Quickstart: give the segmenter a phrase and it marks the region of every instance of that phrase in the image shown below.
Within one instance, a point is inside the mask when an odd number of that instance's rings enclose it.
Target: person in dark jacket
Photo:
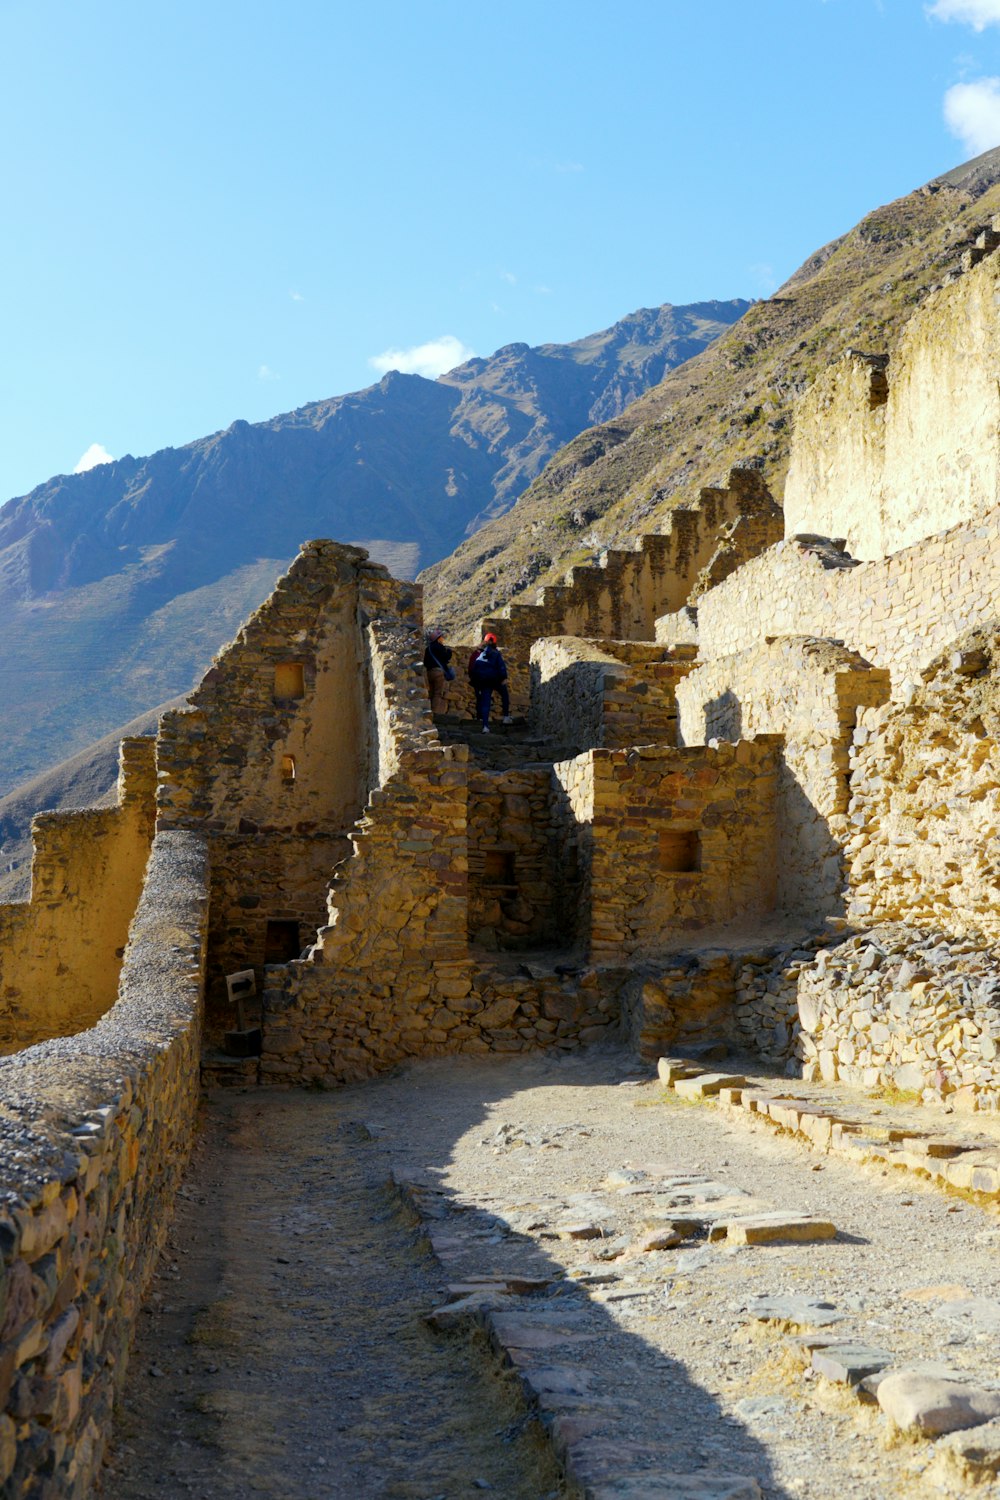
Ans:
[[[481,722],[482,732],[488,733],[493,691],[499,691],[504,724],[511,724],[509,692],[507,684],[508,673],[504,659],[498,648],[496,635],[487,633],[479,650],[473,653],[469,665],[469,675],[476,697],[477,712]]]
[[[444,642],[444,633],[440,631],[433,631],[427,634],[424,658],[424,665],[427,675],[432,714],[438,715],[447,713],[448,701],[446,683],[454,678],[454,671],[449,667],[453,652]]]

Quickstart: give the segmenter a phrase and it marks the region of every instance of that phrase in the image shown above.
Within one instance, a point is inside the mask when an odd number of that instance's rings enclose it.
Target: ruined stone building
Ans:
[[[85,1494],[100,1455],[140,1296],[159,1247],[192,1134],[200,1068],[266,1084],[337,1083],[431,1054],[564,1048],[623,1034],[650,1056],[671,1043],[721,1037],[796,1074],[895,1086],[980,1109],[999,1106],[1000,662],[1000,264],[990,231],[963,271],[924,301],[891,361],[850,352],[802,400],[782,513],[751,467],[674,515],[670,530],[572,571],[565,584],[489,619],[513,665],[514,708],[527,727],[481,743],[455,715],[434,723],[425,691],[421,589],[393,578],[358,549],[312,540],[192,694],[187,708],[163,716],[156,739],[124,741],[118,807],[37,819],[31,902],[0,908],[0,1022],[5,1197],[0,1215],[0,1478],[17,1494],[44,1468],[59,1495]],[[908,984],[879,982],[878,948],[856,942],[858,928],[907,958]]]

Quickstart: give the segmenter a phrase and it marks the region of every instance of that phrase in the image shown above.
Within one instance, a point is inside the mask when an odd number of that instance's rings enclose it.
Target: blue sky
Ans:
[[[0,239],[0,500],[75,466],[92,444],[113,455],[144,453],[371,383],[387,365],[433,371],[470,351],[583,336],[642,305],[767,294],[811,252],[873,208],[1000,141],[1000,0],[615,0],[364,0],[177,0],[155,5],[113,0],[0,0],[0,140],[4,211]]]

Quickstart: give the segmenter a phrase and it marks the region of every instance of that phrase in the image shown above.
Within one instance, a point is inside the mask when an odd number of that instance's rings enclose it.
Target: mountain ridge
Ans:
[[[363,545],[400,576],[413,576],[421,562],[446,556],[484,517],[503,513],[557,449],[599,410],[610,409],[726,329],[750,304],[734,300],[643,310],[571,345],[512,346],[433,381],[393,371],[363,390],[321,400],[256,424],[238,420],[224,430],[141,459],[128,455],[78,475],[58,475],[0,507],[0,676],[7,696],[6,733],[0,746],[0,794],[70,755],[150,706],[187,690],[270,588],[305,539],[322,534]]]

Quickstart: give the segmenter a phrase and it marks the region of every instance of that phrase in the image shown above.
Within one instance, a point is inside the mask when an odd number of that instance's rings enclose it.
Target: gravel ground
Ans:
[[[660,1475],[735,1473],[755,1478],[766,1497],[893,1497],[939,1493],[921,1478],[934,1445],[892,1442],[879,1411],[793,1365],[780,1328],[747,1317],[749,1298],[793,1294],[833,1301],[842,1319],[835,1332],[889,1350],[900,1364],[932,1360],[996,1390],[1000,1228],[995,1216],[912,1177],[823,1157],[761,1125],[667,1095],[623,1053],[596,1051],[565,1056],[433,1061],[338,1093],[225,1093],[210,1101],[205,1138],[133,1364],[105,1494],[125,1500],[155,1495],[456,1498],[490,1489],[512,1500],[562,1493],[533,1424],[524,1422],[513,1385],[475,1339],[430,1333],[421,1320],[451,1281],[516,1271],[566,1279],[534,1319],[549,1328],[556,1360],[588,1394],[581,1418],[610,1455]],[[682,1214],[685,1201],[703,1215],[761,1207],[813,1212],[834,1220],[839,1236],[824,1243],[729,1248],[706,1243],[701,1230],[672,1250],[639,1252],[637,1242],[651,1225]],[[384,1186],[390,1171],[440,1190],[441,1219],[431,1226],[441,1264],[416,1249],[413,1227]],[[574,1225],[600,1237],[565,1238]]]

